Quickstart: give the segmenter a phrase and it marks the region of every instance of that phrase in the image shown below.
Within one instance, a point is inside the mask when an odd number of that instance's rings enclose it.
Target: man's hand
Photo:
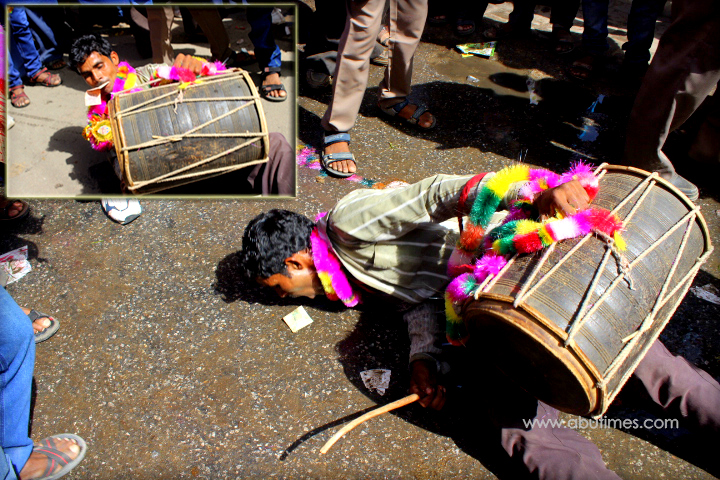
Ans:
[[[586,209],[589,205],[590,199],[587,193],[578,180],[573,180],[557,187],[548,189],[542,192],[536,199],[534,203],[542,219],[555,216],[559,212],[565,216],[569,216],[574,214],[578,211]]]
[[[414,393],[418,394],[420,398],[419,403],[424,407],[430,407],[436,410],[440,410],[444,405],[446,398],[446,391],[444,386],[438,385],[435,362],[428,360],[415,360],[411,365],[410,393]]]
[[[195,75],[199,75],[201,73],[201,69],[204,62],[201,61],[191,56],[180,53],[177,56],[173,64],[174,67],[181,67],[192,71]]]

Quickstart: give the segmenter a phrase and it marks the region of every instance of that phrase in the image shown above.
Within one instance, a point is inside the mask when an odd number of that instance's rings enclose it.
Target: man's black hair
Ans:
[[[310,235],[314,224],[308,217],[286,210],[274,209],[257,216],[249,223],[244,232],[242,243],[242,249],[239,256],[244,276],[248,279],[267,278],[275,274],[281,273],[288,276],[285,260],[294,254],[303,250],[310,246]]]
[[[69,55],[70,67],[77,72],[78,67],[83,64],[86,60],[93,52],[97,52],[102,55],[109,57],[113,49],[108,40],[99,35],[93,34],[89,34],[78,38],[74,41]]]

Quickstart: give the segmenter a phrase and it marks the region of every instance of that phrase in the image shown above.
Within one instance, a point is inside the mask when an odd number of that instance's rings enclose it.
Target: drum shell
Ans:
[[[692,223],[682,253],[680,247],[687,228],[680,227],[634,266],[630,274],[633,289],[624,280],[617,285],[594,313],[585,320],[573,341],[565,345],[569,329],[576,320],[584,297],[590,295],[588,307],[593,305],[618,275],[618,265],[612,256],[605,266],[593,291],[588,291],[607,248],[604,241],[592,236],[530,295],[514,307],[515,301],[543,252],[518,257],[494,285],[463,305],[462,315],[471,331],[471,338],[483,348],[491,351],[499,367],[539,399],[566,412],[584,415],[601,415],[660,333],[684,296],[696,272],[697,261],[712,249],[704,220],[699,213]],[[653,179],[656,183],[634,213],[623,234],[627,242],[627,251],[622,254],[631,263],[696,206],[673,187],[660,179]],[[625,167],[607,167],[608,171],[600,181],[600,190],[593,204],[612,211],[649,173]],[[648,329],[631,341],[626,340],[636,332],[654,307],[674,263],[676,268],[665,288],[670,292],[681,283],[678,289],[657,312]],[[547,276],[552,267],[581,240],[559,242],[530,285]],[[616,213],[624,219],[639,198],[639,194]]]
[[[121,176],[128,190],[134,193],[149,193],[204,179],[239,168],[267,161],[269,146],[266,121],[257,91],[246,72],[239,71],[216,77],[204,77],[203,81],[184,89],[180,98],[177,83],[114,96],[110,104],[110,115]],[[194,137],[142,148],[132,148],[161,137],[171,137],[185,133],[208,122],[212,122],[193,133],[200,134],[221,134],[216,137]],[[134,109],[147,102],[151,109],[134,113]],[[252,142],[239,150],[222,154],[254,138]],[[220,119],[223,114],[247,104],[244,108]],[[255,136],[223,136],[221,135],[256,133]],[[213,156],[219,157],[201,165],[194,165]],[[221,100],[243,96],[244,100]],[[209,99],[206,101],[191,101],[194,99]],[[162,181],[154,182],[159,177],[164,177]],[[159,98],[170,93],[169,97]]]

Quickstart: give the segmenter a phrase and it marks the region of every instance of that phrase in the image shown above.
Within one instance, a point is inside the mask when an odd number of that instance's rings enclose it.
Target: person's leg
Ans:
[[[28,318],[4,288],[0,288],[0,445],[12,463],[17,472],[21,472],[32,452],[33,444],[28,435],[31,395],[32,378],[34,366],[35,346],[33,329]]]
[[[609,46],[607,41],[608,33],[608,14],[609,0],[582,0],[583,17],[584,27],[582,37],[582,46],[586,53],[595,56],[603,54],[608,50]]]
[[[192,17],[198,24],[207,37],[209,43],[211,48],[211,54],[213,59],[223,61],[229,57],[233,52],[230,46],[230,41],[217,8],[189,8]]]
[[[25,7],[14,7],[9,16],[9,21],[12,39],[17,48],[23,63],[27,76],[32,77],[41,71],[43,67],[36,48],[34,42],[27,17]]]
[[[345,29],[339,43],[337,62],[333,84],[333,95],[320,124],[327,133],[347,132],[354,126],[367,86],[369,74],[370,57],[378,34],[382,26],[382,18],[385,0],[370,0],[363,2],[347,0],[347,15]],[[323,153],[330,154],[349,152],[349,145],[345,140],[325,147]],[[355,162],[350,160],[332,162],[332,166],[339,171],[348,173],[357,171]]]
[[[674,166],[662,150],[669,133],[683,124],[698,107],[720,80],[720,49],[708,47],[720,45],[720,15],[713,0],[689,0],[673,3],[673,21],[663,36],[636,98],[631,112],[626,136],[625,163],[646,170],[659,172],[662,177],[672,182],[689,196],[697,198],[698,192],[695,186],[676,174]]]
[[[687,420],[688,426],[716,436],[720,431],[720,384],[709,374],[689,363],[685,358],[672,354],[658,339],[651,347],[633,374],[643,385],[654,402],[661,406],[670,417]]]
[[[635,66],[635,68],[640,68],[644,72],[651,57],[650,50],[654,38],[655,26],[656,21],[664,6],[666,0],[633,0],[631,4],[631,9],[628,17],[627,36],[629,41],[622,46],[625,51],[624,64],[628,66]]]
[[[55,34],[43,17],[28,7],[26,13],[31,30],[38,52],[41,64],[46,66],[51,65],[55,62],[62,59],[62,55],[58,48],[58,43],[55,37]]]
[[[514,31],[527,31],[531,29],[532,20],[534,16],[535,4],[535,0],[515,0],[513,3],[513,9],[509,16],[507,25]]]
[[[542,402],[537,402],[537,409],[526,417],[518,416],[501,429],[501,442],[504,449],[517,464],[522,463],[533,478],[552,480],[579,480],[598,479],[619,480],[619,476],[607,468],[597,446],[574,430],[560,425],[558,419],[558,411]],[[533,421],[530,426],[524,425]]]
[[[172,7],[149,7],[147,10],[147,17],[151,47],[152,45],[153,59],[153,63],[163,63],[171,66],[175,57],[173,48],[171,44],[171,30],[174,16]]]
[[[427,14],[427,0],[410,0],[406,1],[391,1],[390,6],[390,63],[386,70],[385,76],[379,87],[379,99],[378,104],[382,109],[386,109],[401,102],[410,94],[414,57],[418,45],[423,31]],[[418,125],[423,128],[431,128],[436,121],[430,112],[424,112],[417,121]],[[397,114],[405,119],[410,118],[415,112],[417,105],[409,104]]]
[[[572,27],[580,6],[580,0],[559,0],[552,5],[550,20],[554,27],[557,26],[566,30],[569,31]]]
[[[281,51],[279,47],[276,43],[272,31],[272,8],[247,8],[247,17],[251,27],[249,37],[252,42],[255,49],[255,56],[262,71],[264,71],[262,85],[266,86],[273,85],[281,85],[280,74],[279,70],[281,66]],[[265,96],[276,97],[285,97],[288,93],[283,89],[266,89]]]
[[[558,0],[552,7],[550,19],[552,26],[552,36],[555,44],[554,48],[556,53],[563,54],[569,53],[574,50],[575,46],[570,30],[577,15],[580,4],[580,0]]]
[[[295,177],[296,169],[295,158],[292,148],[283,135],[272,131],[269,135],[269,159],[267,163],[249,167],[248,176],[248,181],[253,193],[265,195],[274,195],[291,196],[295,194]]]

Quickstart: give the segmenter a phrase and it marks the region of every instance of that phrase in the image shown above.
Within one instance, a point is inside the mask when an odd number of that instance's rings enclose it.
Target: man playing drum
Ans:
[[[275,290],[280,296],[311,297],[325,295],[352,308],[363,298],[377,298],[398,306],[407,322],[410,339],[411,392],[419,394],[421,406],[442,409],[446,399],[446,391],[438,376],[444,365],[438,360],[443,340],[441,295],[449,283],[448,269],[459,234],[442,222],[460,215],[476,214],[474,204],[480,198],[494,202],[495,210],[509,207],[527,184],[506,175],[503,189],[496,188],[503,171],[474,176],[437,175],[411,185],[381,190],[364,189],[351,192],[315,222],[302,215],[284,210],[273,210],[259,215],[249,223],[244,233],[240,257],[246,277]],[[620,478],[608,470],[597,447],[573,429],[534,422],[528,429],[523,420],[558,419],[558,410],[533,398],[499,374],[492,375],[483,363],[483,392],[477,406],[486,407],[500,432],[502,446],[512,460],[529,473],[548,479]],[[636,369],[634,374],[654,400],[669,414],[683,418],[706,433],[717,435],[720,425],[720,385],[709,375],[670,352],[657,340]],[[539,191],[532,204],[536,217],[570,216],[588,209],[590,198],[587,187],[573,176],[565,183]]]
[[[80,74],[91,88],[86,95],[86,102],[90,105],[106,105],[116,91],[121,91],[129,71],[136,75],[140,84],[150,81],[160,65],[146,65],[135,70],[126,63],[121,62],[118,55],[106,39],[98,35],[86,35],[75,40],[70,53],[70,66]],[[292,149],[282,134],[274,132],[269,134],[269,162],[247,167],[242,171],[247,171],[247,185],[239,188],[238,193],[250,193],[266,195],[294,195],[295,183],[295,161]],[[195,75],[200,75],[211,64],[198,58],[182,54],[178,54],[172,66],[191,71]],[[113,143],[101,142],[86,135],[96,149],[109,149]],[[93,102],[92,96],[99,95],[99,99]],[[120,77],[123,82],[116,82]]]

